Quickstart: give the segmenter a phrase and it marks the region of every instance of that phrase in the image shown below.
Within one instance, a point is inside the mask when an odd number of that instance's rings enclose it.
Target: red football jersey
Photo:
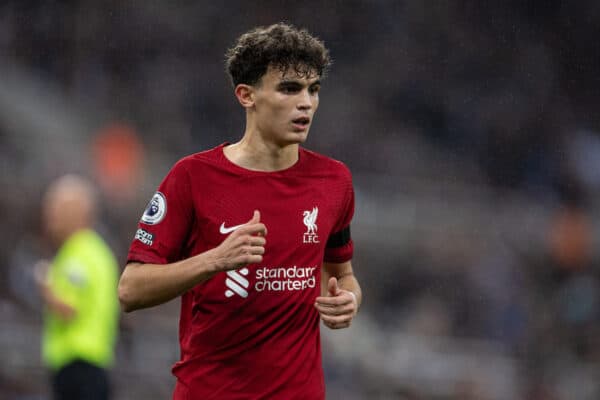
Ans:
[[[164,264],[187,258],[218,246],[237,226],[250,220],[254,210],[259,210],[268,231],[263,263],[221,273],[193,288],[182,296],[179,332],[182,359],[173,366],[173,373],[178,379],[174,399],[324,399],[325,393],[319,331],[319,316],[313,304],[320,293],[321,262],[344,262],[352,259],[353,247],[349,227],[354,211],[354,196],[350,171],[341,163],[300,147],[298,160],[291,168],[274,172],[250,171],[234,164],[223,155],[224,145],[183,158],[173,168],[161,184],[144,213],[129,252],[128,261]]]

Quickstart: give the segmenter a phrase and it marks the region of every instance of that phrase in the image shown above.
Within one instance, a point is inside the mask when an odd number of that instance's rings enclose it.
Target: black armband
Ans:
[[[329,238],[326,244],[326,248],[334,248],[341,247],[345,245],[350,242],[351,238],[350,229],[350,225],[340,231],[332,234]]]

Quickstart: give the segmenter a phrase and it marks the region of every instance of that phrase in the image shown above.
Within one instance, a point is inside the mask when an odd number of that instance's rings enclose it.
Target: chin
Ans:
[[[307,131],[301,132],[294,132],[290,135],[289,136],[289,141],[292,143],[297,144],[301,144],[305,142],[307,140],[308,136],[308,129]]]
[[[293,141],[293,143],[298,144],[302,144],[307,141],[307,136],[306,135],[302,136],[303,137],[296,139],[298,140]]]
[[[277,133],[279,134],[275,134],[268,140],[278,144],[281,147],[297,144],[303,144],[307,140],[308,136],[308,130],[300,131],[289,130],[287,131]]]
[[[288,140],[284,141],[284,146],[297,145],[301,145],[306,141],[306,137],[303,137],[305,138],[294,140]]]

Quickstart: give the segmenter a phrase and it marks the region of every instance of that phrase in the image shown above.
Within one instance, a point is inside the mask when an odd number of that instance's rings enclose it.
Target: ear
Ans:
[[[251,108],[254,104],[254,87],[246,84],[238,84],[235,88],[235,95],[241,105],[245,108]]]

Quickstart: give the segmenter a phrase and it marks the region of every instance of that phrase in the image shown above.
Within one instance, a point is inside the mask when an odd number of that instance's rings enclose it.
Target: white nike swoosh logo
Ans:
[[[242,224],[230,227],[225,227],[225,223],[223,222],[220,227],[218,231],[222,234],[227,234],[234,231],[244,225],[246,224]]]

